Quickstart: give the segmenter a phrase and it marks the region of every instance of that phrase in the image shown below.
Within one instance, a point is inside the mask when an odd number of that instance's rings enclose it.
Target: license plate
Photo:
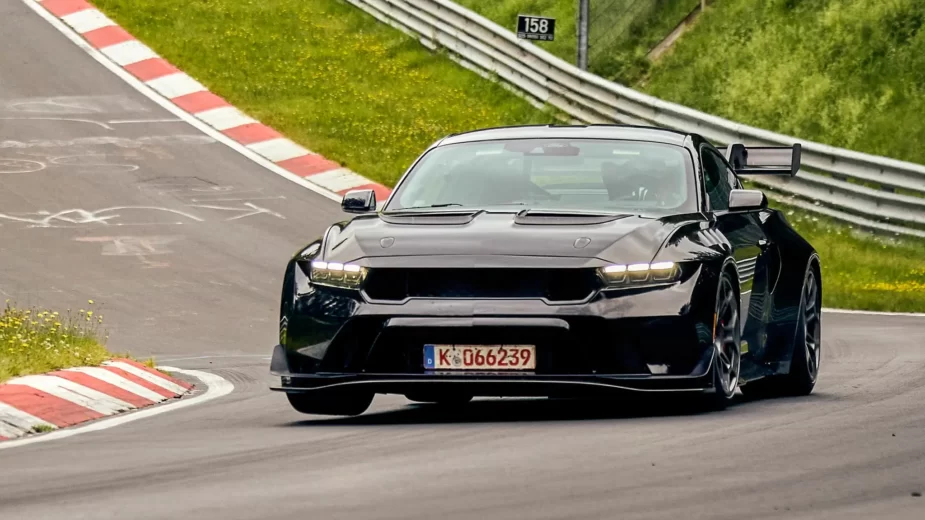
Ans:
[[[523,370],[536,369],[535,345],[446,345],[426,344],[424,348],[424,369],[469,370]]]

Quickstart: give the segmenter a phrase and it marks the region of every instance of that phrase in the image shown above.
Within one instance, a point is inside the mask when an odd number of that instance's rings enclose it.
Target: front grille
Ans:
[[[376,300],[399,301],[409,297],[430,298],[544,298],[550,301],[583,301],[601,286],[594,269],[494,268],[375,268],[370,270],[365,281],[364,290],[369,298]]]

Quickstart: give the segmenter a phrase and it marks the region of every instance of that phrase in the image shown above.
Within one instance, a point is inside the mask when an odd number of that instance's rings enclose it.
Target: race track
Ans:
[[[80,309],[89,298],[103,304],[112,349],[156,356],[162,364],[214,372],[235,384],[234,393],[204,404],[65,439],[0,450],[0,518],[5,520],[322,518],[329,519],[792,518],[925,518],[925,473],[925,318],[832,314],[824,316],[823,371],[816,393],[809,398],[740,402],[722,413],[690,414],[664,403],[617,402],[604,407],[545,400],[479,400],[460,412],[447,413],[394,396],[378,397],[366,415],[348,420],[299,416],[281,395],[267,391],[268,356],[277,334],[277,309],[282,270],[291,253],[343,215],[335,203],[266,170],[184,122],[123,83],[18,0],[0,4],[0,202],[0,296],[21,304]]]

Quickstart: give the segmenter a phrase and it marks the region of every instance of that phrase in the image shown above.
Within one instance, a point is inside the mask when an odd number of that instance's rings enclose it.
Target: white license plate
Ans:
[[[536,368],[535,345],[448,345],[426,344],[424,348],[424,369],[471,370],[495,371],[500,370],[528,370]]]

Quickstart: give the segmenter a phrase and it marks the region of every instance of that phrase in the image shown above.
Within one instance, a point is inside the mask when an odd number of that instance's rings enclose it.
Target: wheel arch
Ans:
[[[737,297],[741,297],[741,282],[738,269],[738,266],[735,261],[731,256],[727,256],[724,260],[720,271],[729,274],[735,283],[734,287]]]
[[[321,251],[324,239],[320,238],[299,249],[289,260],[285,269],[281,290],[279,312],[279,344],[285,347],[289,342],[289,329],[292,318],[292,309],[299,296],[300,288],[306,286],[308,282],[308,276],[298,263],[316,258]]]
[[[821,261],[818,254],[814,250],[809,259],[810,266],[814,271],[816,278],[819,294],[820,303],[823,296],[823,282],[821,268]],[[821,313],[821,307],[820,310]]]
[[[788,334],[787,346],[780,360],[782,369],[785,365],[787,370],[778,370],[782,373],[789,373],[800,331],[803,289],[807,274],[812,271],[816,279],[819,301],[822,302],[822,289],[821,262],[817,253],[813,251],[806,260],[803,268],[798,271],[801,275],[797,282],[795,279],[790,292],[794,293],[787,302],[788,310],[792,311],[790,319],[786,321]]]

